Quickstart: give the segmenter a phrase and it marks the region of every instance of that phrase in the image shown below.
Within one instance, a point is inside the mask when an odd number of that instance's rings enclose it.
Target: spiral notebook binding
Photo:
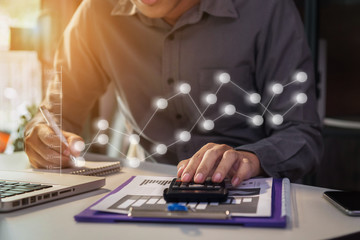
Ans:
[[[95,176],[103,176],[108,175],[119,172],[121,168],[121,166],[120,162],[101,167],[93,168],[87,168],[74,171],[70,172],[70,174],[78,175]]]

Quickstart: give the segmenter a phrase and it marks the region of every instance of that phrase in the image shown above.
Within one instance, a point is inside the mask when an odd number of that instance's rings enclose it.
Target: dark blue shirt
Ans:
[[[265,172],[272,177],[288,177],[292,180],[299,178],[314,168],[319,161],[322,149],[322,140],[316,102],[313,64],[300,17],[293,2],[289,0],[201,0],[200,4],[188,10],[173,27],[161,19],[150,19],[139,13],[129,14],[114,0],[86,0],[81,5],[66,30],[56,56],[56,68],[62,67],[64,125],[69,131],[79,132],[87,114],[97,98],[103,94],[111,81],[117,94],[121,111],[132,127],[135,134],[141,135],[141,143],[148,155],[160,162],[175,164],[182,160],[190,157],[205,144],[210,142],[230,145],[238,150],[249,151],[257,155]],[[163,155],[157,154],[155,149],[158,144],[167,145],[167,153]],[[191,88],[189,94],[179,93],[179,86],[186,82]],[[189,131],[191,139],[185,142],[178,138],[181,131]],[[51,85],[45,102],[50,109],[55,107],[52,103]],[[163,109],[155,104],[158,98],[167,99],[167,107]],[[308,79],[304,82],[295,78],[298,71],[306,73]],[[218,79],[221,73],[227,73],[231,82],[223,83]],[[208,126],[211,130],[204,129],[202,124],[208,119]],[[226,105],[230,111],[234,115],[223,113]],[[279,94],[274,94],[273,86],[278,83],[277,88]],[[209,100],[216,103],[210,104],[206,100],[207,95]],[[262,100],[256,104],[258,95]],[[296,100],[299,93],[303,94]]]

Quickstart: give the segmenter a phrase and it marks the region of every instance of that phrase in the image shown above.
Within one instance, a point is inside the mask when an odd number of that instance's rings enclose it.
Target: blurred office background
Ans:
[[[360,190],[360,85],[358,67],[360,60],[360,0],[294,0],[303,19],[311,48],[313,52],[317,73],[317,81],[319,105],[319,113],[324,123],[324,133],[325,151],[319,170],[304,179],[304,183],[326,187],[351,190]],[[61,34],[82,0],[0,0],[0,152],[10,153],[15,150],[21,150],[21,125],[30,118],[34,107],[40,103],[48,82],[54,75],[52,63],[56,47]],[[95,106],[88,122],[84,137],[90,141],[96,131],[92,123],[98,119],[107,119],[116,128],[123,127],[111,120],[120,118],[113,115],[113,109],[116,105],[113,92],[109,91]],[[116,156],[115,152],[105,146],[95,144],[90,151]],[[9,143],[5,143],[10,135]]]

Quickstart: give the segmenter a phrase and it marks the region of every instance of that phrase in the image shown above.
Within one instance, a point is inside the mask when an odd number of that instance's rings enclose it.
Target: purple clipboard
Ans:
[[[232,217],[228,219],[198,219],[190,218],[192,219],[180,218],[162,218],[128,217],[130,216],[114,213],[110,213],[92,210],[90,208],[107,197],[119,191],[133,180],[135,177],[134,175],[121,185],[101,199],[75,216],[74,217],[77,222],[112,222],[110,223],[119,222],[135,222],[180,223],[216,224],[233,225],[240,225],[248,227],[271,227],[282,228],[286,227],[286,215],[282,216],[282,186],[283,188],[282,179],[273,179],[272,200],[272,212],[271,217]]]

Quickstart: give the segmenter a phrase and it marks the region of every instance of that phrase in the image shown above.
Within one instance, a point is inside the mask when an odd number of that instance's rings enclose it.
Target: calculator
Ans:
[[[225,186],[225,182],[217,183],[212,182],[210,178],[203,183],[199,184],[194,182],[182,182],[180,178],[174,178],[171,183],[169,187],[165,189],[163,193],[164,199],[168,202],[222,202],[227,200],[228,191]]]

